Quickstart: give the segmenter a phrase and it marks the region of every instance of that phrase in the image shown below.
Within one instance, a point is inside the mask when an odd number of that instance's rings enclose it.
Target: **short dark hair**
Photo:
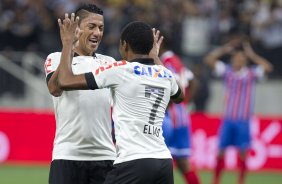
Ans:
[[[75,14],[77,16],[79,16],[79,23],[78,23],[80,26],[81,21],[87,17],[89,13],[93,13],[101,15],[103,15],[103,10],[99,8],[99,7],[94,4],[82,4],[76,9]]]
[[[149,54],[150,50],[152,49],[154,40],[153,35],[152,28],[147,24],[143,22],[139,21],[135,21],[126,25],[123,29],[121,35],[121,39],[122,43],[124,41],[129,44],[129,45],[134,53],[139,54]]]

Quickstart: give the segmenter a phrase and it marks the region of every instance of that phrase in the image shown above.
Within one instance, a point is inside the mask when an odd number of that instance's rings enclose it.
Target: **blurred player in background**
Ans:
[[[182,87],[185,92],[185,99],[182,103],[178,104],[169,104],[163,126],[165,141],[175,161],[178,168],[181,172],[186,182],[190,184],[199,184],[200,182],[197,175],[195,171],[190,169],[188,158],[191,153],[191,149],[190,126],[190,116],[188,110],[188,104],[195,94],[197,87],[197,83],[192,72],[186,68],[179,57],[169,48],[171,40],[170,37],[167,33],[162,32],[165,38],[161,47],[160,52],[160,57],[163,63],[166,68],[173,72],[177,80]]]
[[[173,171],[171,155],[164,141],[162,134],[162,124],[166,108],[170,100],[179,103],[185,98],[181,90],[171,72],[161,65],[157,65],[153,62],[161,63],[157,56],[159,54],[154,54],[156,61],[148,54],[153,50],[159,50],[152,46],[159,41],[158,32],[153,32],[150,26],[142,22],[133,22],[128,24],[123,30],[121,34],[120,43],[119,47],[122,58],[127,60],[118,61],[105,67],[102,66],[91,72],[80,75],[74,75],[71,70],[71,62],[73,58],[73,53],[72,49],[75,38],[75,31],[77,20],[72,13],[70,20],[67,16],[63,21],[59,20],[60,31],[63,47],[58,79],[59,83],[65,90],[110,88],[113,99],[113,119],[115,123],[115,129],[117,152],[117,158],[115,161],[114,169],[110,171],[106,179],[105,184],[173,184]]]
[[[49,184],[101,184],[104,182],[106,175],[113,167],[113,162],[116,157],[116,150],[111,138],[111,117],[110,113],[111,101],[110,89],[104,89],[93,91],[64,91],[58,84],[58,72],[57,68],[60,62],[61,56],[61,52],[56,52],[48,55],[45,65],[46,75],[46,79],[49,91],[53,96],[53,100],[56,118],[56,133],[54,143],[53,153],[49,179]],[[116,60],[112,59],[114,58],[96,53],[96,51],[102,39],[104,27],[103,11],[95,5],[83,5],[77,9],[76,13],[80,18],[79,27],[83,32],[78,39],[78,43],[73,50],[75,54],[72,63],[72,71],[76,74],[90,72],[96,66],[110,63]]]
[[[227,147],[228,146],[232,145],[238,148],[240,153],[239,160],[239,164],[240,172],[238,182],[239,184],[243,184],[246,171],[246,153],[250,145],[250,120],[253,114],[254,102],[254,90],[256,81],[263,78],[265,74],[272,71],[272,65],[266,60],[255,53],[249,43],[241,38],[238,38],[231,41],[227,44],[209,53],[205,59],[206,64],[212,68],[217,76],[224,78],[225,92],[225,98],[223,122],[220,129],[219,142],[219,146],[220,152],[217,158],[217,163],[214,174],[213,184],[219,184],[220,180],[220,176],[224,167],[224,152]],[[226,64],[219,59],[226,55],[230,55],[230,64]],[[253,65],[249,66],[247,61],[251,61]]]

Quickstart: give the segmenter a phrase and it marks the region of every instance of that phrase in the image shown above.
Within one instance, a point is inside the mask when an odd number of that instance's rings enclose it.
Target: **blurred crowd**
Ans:
[[[206,73],[202,63],[203,57],[212,49],[227,42],[235,36],[244,35],[248,37],[255,51],[270,61],[274,66],[274,71],[270,77],[275,78],[282,78],[282,62],[279,61],[282,56],[282,0],[153,0],[149,1],[141,0],[97,0],[93,1],[81,0],[1,0],[0,5],[0,51],[8,51],[12,50],[21,51],[34,51],[40,54],[45,58],[49,52],[60,51],[61,46],[57,22],[57,18],[63,17],[65,12],[73,12],[80,3],[95,3],[104,10],[105,26],[105,30],[103,39],[98,52],[120,59],[118,51],[118,43],[121,30],[124,25],[133,20],[141,20],[145,21],[164,32],[170,37],[172,50],[181,56],[186,65],[190,67],[200,79],[204,82],[203,89],[206,86],[205,81]]]

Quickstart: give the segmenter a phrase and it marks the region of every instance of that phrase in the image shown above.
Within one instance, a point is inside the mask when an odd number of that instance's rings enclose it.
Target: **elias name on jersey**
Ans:
[[[146,134],[151,135],[155,135],[153,136],[159,137],[159,135],[161,128],[151,125],[144,125],[143,133]]]

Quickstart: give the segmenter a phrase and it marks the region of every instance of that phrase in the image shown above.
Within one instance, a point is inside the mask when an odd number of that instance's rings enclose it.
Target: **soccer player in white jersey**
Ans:
[[[116,135],[117,157],[114,163],[114,169],[108,173],[105,184],[173,184],[173,170],[171,154],[165,144],[162,134],[162,124],[165,112],[170,99],[175,102],[181,102],[184,97],[181,89],[178,85],[172,73],[167,69],[161,65],[155,65],[153,59],[149,57],[149,53],[153,47],[154,39],[159,36],[154,31],[154,36],[150,26],[142,22],[133,22],[127,25],[123,30],[121,34],[120,45],[120,52],[124,60],[116,62],[107,66],[102,66],[91,72],[80,75],[73,75],[71,68],[71,64],[73,56],[72,46],[75,40],[75,32],[77,20],[72,13],[71,18],[65,17],[64,21],[58,20],[60,29],[63,46],[58,78],[59,83],[65,90],[110,88],[113,99],[113,119],[116,125],[115,130]]]
[[[54,142],[53,155],[49,178],[49,184],[101,184],[104,182],[107,172],[113,168],[113,162],[116,157],[116,150],[111,138],[111,117],[110,112],[111,98],[109,89],[102,89],[94,91],[61,91],[64,89],[59,86],[57,81],[58,73],[57,68],[60,62],[61,54],[60,52],[50,54],[47,58],[45,66],[46,72],[46,78],[49,91],[53,96],[53,100],[56,118],[56,134]],[[72,63],[72,70],[75,74],[79,74],[92,71],[97,66],[116,61],[111,57],[95,53],[98,47],[102,37],[104,28],[103,11],[96,6],[92,4],[80,6],[76,12],[80,16],[79,27],[84,32],[79,36],[78,44],[73,50],[75,54]]]

